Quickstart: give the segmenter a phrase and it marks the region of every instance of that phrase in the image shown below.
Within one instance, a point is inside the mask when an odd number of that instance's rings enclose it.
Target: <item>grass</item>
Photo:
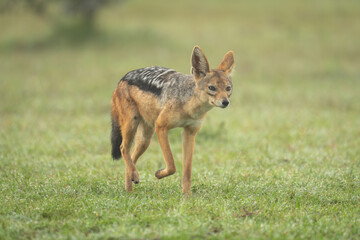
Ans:
[[[360,239],[360,47],[359,1],[321,1],[271,1],[246,2],[232,1],[219,3],[215,1],[179,2],[153,1],[129,1],[102,11],[98,20],[99,34],[83,42],[59,37],[51,25],[27,13],[0,16],[0,144],[0,239],[224,239]],[[201,46],[214,68],[227,50],[234,49],[237,64],[234,76],[234,91],[229,108],[211,110],[197,138],[193,164],[192,197],[187,198],[181,195],[181,129],[173,130],[169,136],[178,171],[175,175],[159,181],[154,178],[154,172],[165,165],[155,136],[149,149],[139,160],[140,183],[132,193],[124,193],[124,165],[122,161],[112,161],[110,155],[110,98],[119,78],[131,69],[153,65],[170,67],[188,73],[191,49],[196,44]]]

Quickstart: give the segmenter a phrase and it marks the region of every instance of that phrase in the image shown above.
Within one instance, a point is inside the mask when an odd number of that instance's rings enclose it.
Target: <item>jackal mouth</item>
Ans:
[[[224,108],[224,106],[220,106],[218,105],[213,101],[209,102],[212,103],[210,104],[216,107],[219,107]]]
[[[222,105],[224,104],[218,105],[213,101],[210,101],[210,104],[216,107],[219,107],[223,109],[228,107],[228,105]]]

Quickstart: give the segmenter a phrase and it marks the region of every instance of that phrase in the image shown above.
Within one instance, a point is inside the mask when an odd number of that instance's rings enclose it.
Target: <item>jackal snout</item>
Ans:
[[[224,99],[221,101],[221,105],[218,107],[225,108],[228,106],[229,106],[230,102],[228,99]]]
[[[212,100],[210,97],[210,101],[209,101],[211,105],[213,105],[217,107],[225,108],[229,106],[230,104],[229,98],[230,96],[229,97],[225,97],[217,99]]]

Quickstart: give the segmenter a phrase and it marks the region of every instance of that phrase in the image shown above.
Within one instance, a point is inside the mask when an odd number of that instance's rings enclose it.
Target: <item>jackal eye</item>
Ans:
[[[231,86],[227,86],[226,89],[226,91],[230,91],[231,90]]]
[[[214,86],[210,86],[207,88],[211,91],[216,91],[216,88]]]

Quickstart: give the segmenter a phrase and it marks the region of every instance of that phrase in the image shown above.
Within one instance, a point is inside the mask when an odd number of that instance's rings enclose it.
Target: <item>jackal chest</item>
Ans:
[[[172,128],[181,127],[186,127],[199,128],[201,125],[203,121],[203,119],[179,119],[178,121],[174,122]]]

